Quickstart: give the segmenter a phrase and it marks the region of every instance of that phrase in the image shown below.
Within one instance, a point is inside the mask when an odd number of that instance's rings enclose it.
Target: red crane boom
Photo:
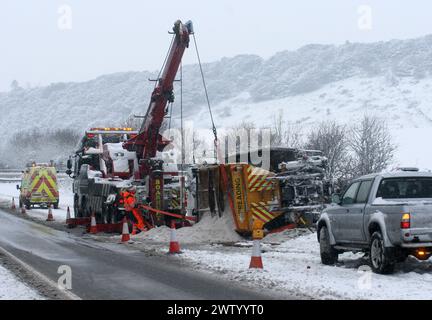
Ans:
[[[168,102],[174,102],[173,85],[185,50],[189,45],[190,36],[193,32],[193,26],[191,20],[184,24],[178,19],[174,24],[173,30],[174,36],[163,70],[156,86],[152,93],[150,103],[139,132],[137,136],[125,142],[124,147],[131,151],[136,151],[139,162],[139,171],[140,179],[150,174],[152,168],[151,159],[155,157],[157,151],[162,151],[166,144],[159,132],[165,115]]]

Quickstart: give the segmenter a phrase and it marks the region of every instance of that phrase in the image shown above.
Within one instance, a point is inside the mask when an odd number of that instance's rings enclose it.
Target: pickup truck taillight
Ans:
[[[409,213],[405,213],[402,215],[401,224],[401,229],[409,229],[410,227],[410,215]]]

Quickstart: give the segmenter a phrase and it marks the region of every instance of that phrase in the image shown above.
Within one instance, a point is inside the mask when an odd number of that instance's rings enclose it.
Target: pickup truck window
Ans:
[[[366,181],[362,181],[356,198],[356,203],[366,203],[368,199],[373,180],[364,180]]]
[[[342,205],[353,204],[355,199],[360,182],[356,182],[352,184],[351,184],[344,194],[342,200]]]
[[[381,181],[378,189],[376,197],[380,197],[384,199],[391,199],[424,198],[432,198],[432,178],[422,177],[405,177],[401,178],[386,178]]]

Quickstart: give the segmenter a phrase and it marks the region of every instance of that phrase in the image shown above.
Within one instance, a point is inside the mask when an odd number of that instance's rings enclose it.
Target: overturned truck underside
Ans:
[[[243,235],[250,235],[254,229],[254,222],[258,221],[261,226],[268,231],[290,226],[309,226],[313,224],[324,204],[328,199],[331,189],[330,183],[325,179],[324,168],[327,160],[321,156],[303,156],[295,160],[284,162],[271,166],[272,172],[246,163],[236,163],[220,165],[200,165],[194,169],[195,183],[195,213],[199,218],[206,212],[210,211],[212,215],[232,214],[237,232]]]

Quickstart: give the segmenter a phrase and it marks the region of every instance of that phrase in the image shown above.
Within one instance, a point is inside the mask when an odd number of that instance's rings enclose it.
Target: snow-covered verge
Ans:
[[[430,289],[432,285],[432,264],[429,260],[421,262],[411,257],[403,264],[397,265],[395,275],[379,275],[371,272],[366,259],[362,254],[346,253],[340,256],[338,266],[326,266],[321,264],[318,244],[315,233],[310,233],[296,238],[284,241],[279,245],[262,244],[263,251],[262,255],[264,270],[256,270],[248,268],[250,260],[251,248],[243,247],[229,247],[218,245],[189,249],[184,249],[180,258],[190,263],[199,270],[218,273],[231,280],[237,281],[257,287],[277,290],[293,296],[306,296],[316,299],[432,299],[432,293]]]
[[[263,240],[261,245],[264,270],[248,269],[252,248],[252,242],[239,237],[232,226],[232,220],[228,215],[222,219],[206,217],[194,226],[177,230],[177,238],[183,251],[181,255],[174,257],[198,270],[220,275],[230,280],[254,287],[273,290],[292,298],[333,299],[432,299],[432,261],[419,261],[412,257],[402,264],[397,264],[394,275],[380,275],[373,273],[368,265],[368,259],[361,253],[345,253],[341,255],[337,266],[326,266],[321,263],[316,233],[305,229],[295,229],[267,235]],[[168,227],[160,227],[139,235],[133,236],[134,246],[153,250],[165,254],[168,250],[170,236]]]
[[[212,217],[209,215],[205,215],[200,222],[191,227],[186,227],[178,229],[176,233],[178,240],[182,243],[196,244],[211,243],[232,243],[242,240],[241,236],[234,232],[234,224],[230,217],[219,218],[216,216]],[[170,228],[165,226],[161,226],[144,233],[141,233],[133,237],[134,241],[147,240],[158,242],[166,242],[170,235]]]
[[[10,272],[6,269],[0,265],[0,300],[24,300],[45,299],[33,289],[29,287],[25,284],[20,281]]]

